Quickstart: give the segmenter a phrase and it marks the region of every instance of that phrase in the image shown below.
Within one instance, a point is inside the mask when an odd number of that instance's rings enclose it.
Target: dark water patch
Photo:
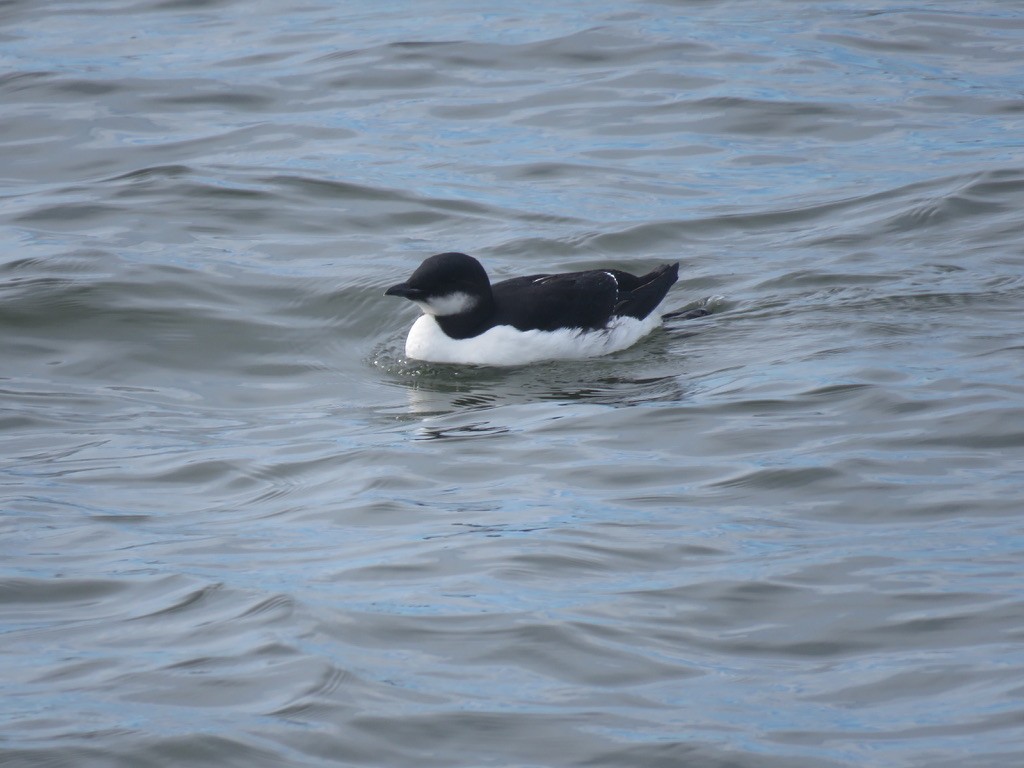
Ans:
[[[94,221],[99,218],[112,217],[120,213],[110,206],[82,203],[66,203],[57,205],[40,207],[29,213],[22,215],[17,219],[18,223],[51,226],[56,223],[59,228],[74,228],[78,220],[85,220]]]
[[[838,142],[867,140],[891,129],[895,112],[882,109],[865,109],[862,104],[855,110],[852,106],[823,102],[792,103],[723,97],[717,97],[658,106],[656,112],[679,112],[697,117],[684,122],[688,127],[716,134],[721,132],[771,136],[783,134],[793,136],[822,136]]]
[[[533,72],[543,68],[566,69],[576,72],[615,65],[624,68],[649,63],[661,63],[674,56],[693,58],[714,54],[712,47],[693,41],[671,41],[655,45],[599,27],[571,34],[522,44],[491,45],[468,41],[405,42],[393,44],[391,48],[404,60],[432,64],[439,62],[456,69],[483,70],[527,70]]]
[[[106,181],[113,182],[129,182],[133,184],[159,183],[162,179],[174,179],[186,177],[193,173],[193,169],[186,165],[159,165],[151,167],[142,168],[114,176]]]
[[[250,87],[248,92],[242,92],[237,89],[223,90],[217,87],[211,87],[205,83],[186,84],[190,92],[184,95],[173,96],[169,95],[155,100],[159,104],[164,104],[172,106],[219,106],[234,110],[243,110],[262,111],[275,104],[276,100],[272,94],[262,93],[255,89]]]
[[[109,95],[123,89],[123,85],[119,83],[107,82],[94,80],[61,78],[63,79],[53,82],[52,87],[58,90],[62,90],[75,95],[87,98],[92,97]]]
[[[94,604],[121,593],[125,585],[112,581],[90,581],[79,579],[67,582],[49,581],[23,578],[19,579],[4,579],[0,584],[0,599],[6,604],[22,603],[29,604],[62,602]]]
[[[0,76],[0,90],[6,94],[16,93],[16,92],[32,88],[40,81],[54,76],[56,72],[49,70],[41,70],[39,71],[20,71],[10,72]]]

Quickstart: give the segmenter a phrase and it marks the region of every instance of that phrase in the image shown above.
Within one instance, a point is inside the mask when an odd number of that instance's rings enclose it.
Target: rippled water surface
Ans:
[[[0,4],[0,758],[4,766],[678,766],[812,768],[1009,766],[1024,763],[1024,11],[1020,2],[487,2],[14,1]],[[682,276],[665,309],[711,308],[701,320],[674,320],[633,348],[603,359],[500,369],[423,365],[403,358],[403,340],[416,308],[381,294],[432,252],[471,251],[498,277],[608,265],[637,271],[679,259]]]

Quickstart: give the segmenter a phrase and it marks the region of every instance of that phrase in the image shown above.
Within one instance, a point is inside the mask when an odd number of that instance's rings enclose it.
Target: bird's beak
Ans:
[[[423,289],[414,288],[403,282],[390,287],[385,291],[384,295],[389,296],[397,296],[413,300],[418,300],[422,298],[424,294]]]

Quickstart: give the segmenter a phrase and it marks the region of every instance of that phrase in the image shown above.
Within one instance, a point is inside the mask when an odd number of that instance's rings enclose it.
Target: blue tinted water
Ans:
[[[0,623],[0,763],[13,766],[268,765],[1009,766],[1024,758],[1022,535],[1024,415],[1019,317],[1024,297],[1023,17],[1014,4],[646,2],[536,4],[181,2],[10,3],[0,9]],[[498,370],[422,365],[403,359],[403,337],[416,312],[380,294],[431,252],[472,251],[496,277],[607,265],[637,271],[680,259],[682,279],[665,308],[711,307],[711,317],[669,324],[634,348],[605,359]]]

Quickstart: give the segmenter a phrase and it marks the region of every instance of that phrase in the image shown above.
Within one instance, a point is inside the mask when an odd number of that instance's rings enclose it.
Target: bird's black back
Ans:
[[[593,270],[553,275],[535,275],[507,280],[492,285],[495,311],[493,325],[510,325],[520,330],[535,330],[551,331],[563,328],[597,329],[605,327],[614,316],[625,316],[643,319],[655,309],[678,278],[678,264],[665,265],[641,277],[617,270]]]

